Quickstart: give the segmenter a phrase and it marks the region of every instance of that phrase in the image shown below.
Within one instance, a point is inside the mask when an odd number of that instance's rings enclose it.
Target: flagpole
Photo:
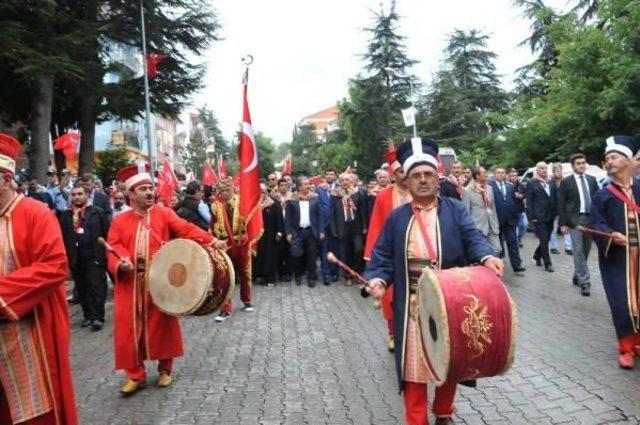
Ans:
[[[144,82],[145,108],[145,128],[148,151],[148,155],[152,184],[155,190],[155,166],[153,160],[153,154],[152,149],[153,145],[150,118],[151,114],[150,109],[150,98],[147,57],[146,35],[143,0],[140,0],[141,24],[142,46],[143,60]]]

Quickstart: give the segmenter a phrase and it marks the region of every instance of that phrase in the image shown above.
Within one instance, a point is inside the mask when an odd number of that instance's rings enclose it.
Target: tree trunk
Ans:
[[[31,143],[29,154],[30,176],[38,179],[39,182],[44,183],[49,161],[50,128],[52,108],[54,75],[50,74],[38,76],[34,83],[34,91],[31,101],[31,120],[30,124],[31,136]]]
[[[81,135],[81,139],[79,157],[79,175],[86,173],[93,173],[94,169],[95,135],[96,116],[95,111],[95,104],[96,100],[94,96],[90,95],[85,95],[80,100],[79,123],[79,127]]]

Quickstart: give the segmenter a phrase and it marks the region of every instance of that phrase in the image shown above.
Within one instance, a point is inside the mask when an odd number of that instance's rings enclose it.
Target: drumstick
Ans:
[[[123,261],[124,259],[108,244],[104,238],[98,236],[97,241],[100,245],[101,245],[109,252],[113,254],[118,260]]]
[[[595,236],[605,237],[606,238],[611,238],[613,233],[609,233],[600,231],[584,226],[578,226],[579,230],[585,233],[591,234]]]
[[[368,281],[361,275],[349,267],[344,263],[337,258],[332,252],[327,252],[327,260],[335,264],[345,272],[356,280],[364,286],[361,290],[361,295],[364,297],[368,297],[369,295],[365,288],[369,287]],[[377,310],[381,305],[379,300],[374,300],[374,306]]]

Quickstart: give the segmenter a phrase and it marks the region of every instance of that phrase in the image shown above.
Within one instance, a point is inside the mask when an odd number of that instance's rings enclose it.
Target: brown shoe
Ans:
[[[137,381],[129,379],[128,379],[126,383],[122,386],[120,390],[121,394],[126,395],[132,395],[145,386],[145,382],[143,381]]]
[[[160,388],[164,388],[170,386],[172,383],[172,377],[168,372],[164,371],[162,371],[159,376],[157,386]]]
[[[387,347],[389,352],[394,352],[395,346],[394,336],[393,335],[389,335],[387,339]]]

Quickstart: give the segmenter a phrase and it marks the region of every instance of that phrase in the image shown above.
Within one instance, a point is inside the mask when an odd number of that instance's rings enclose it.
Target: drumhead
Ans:
[[[450,359],[450,343],[449,324],[445,301],[437,276],[431,268],[425,268],[419,280],[418,298],[419,302],[419,320],[426,361],[432,378],[438,387],[446,381],[449,369]]]
[[[205,301],[211,289],[211,284],[213,277],[213,269],[209,253],[197,243],[187,239],[175,239],[162,246],[154,256],[149,267],[149,290],[155,305],[164,312],[174,315],[188,315],[197,310]]]

